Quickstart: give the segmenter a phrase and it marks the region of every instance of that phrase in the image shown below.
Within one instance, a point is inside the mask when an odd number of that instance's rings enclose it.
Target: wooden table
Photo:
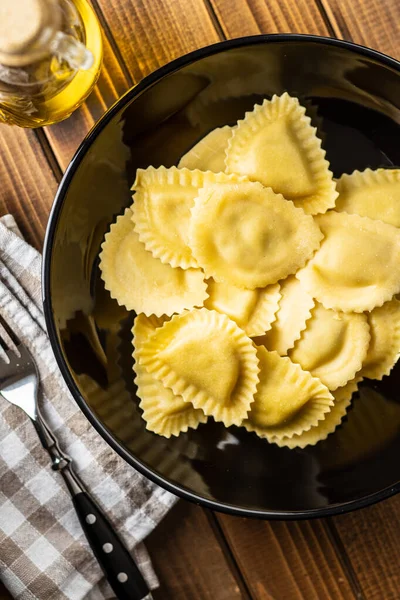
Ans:
[[[4,126],[0,126],[0,211],[13,213],[28,240],[37,247],[41,247],[49,211],[61,176],[82,138],[103,113],[125,90],[162,64],[199,47],[229,38],[262,33],[291,32],[333,36],[373,47],[400,59],[400,0],[92,0],[103,27],[105,43],[104,67],[98,85],[84,106],[65,122],[42,130],[25,130]],[[300,600],[400,600],[400,495],[370,508],[340,517],[304,522],[261,522],[221,515],[181,501],[148,540],[148,547],[163,587],[155,595],[158,600]],[[0,591],[0,599],[9,598],[5,591]]]

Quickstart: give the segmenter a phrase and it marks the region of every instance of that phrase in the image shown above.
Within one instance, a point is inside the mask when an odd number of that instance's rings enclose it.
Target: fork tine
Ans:
[[[0,313],[0,342],[2,346],[4,351],[8,355],[10,351],[14,354],[20,355],[19,346],[21,346],[21,342],[18,337],[15,333],[10,327],[2,315]],[[1,329],[3,329],[9,339],[12,343],[10,344],[9,342],[2,333]]]

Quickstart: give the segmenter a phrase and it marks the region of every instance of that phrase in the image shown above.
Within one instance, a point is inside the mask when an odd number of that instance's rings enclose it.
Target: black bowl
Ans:
[[[381,382],[364,381],[343,424],[327,440],[303,450],[281,449],[240,428],[225,429],[221,424],[208,423],[189,433],[168,440],[146,431],[133,384],[130,329],[134,318],[109,297],[99,277],[98,256],[102,238],[117,214],[132,202],[130,191],[137,167],[176,165],[181,155],[215,126],[231,124],[264,98],[287,91],[305,102],[324,144],[335,177],[359,168],[400,165],[400,63],[374,51],[345,42],[311,36],[275,35],[237,39],[198,50],[159,69],[122,97],[95,126],[74,157],[59,188],[49,222],[45,246],[43,288],[45,312],[50,338],[60,369],[76,401],[95,428],[126,461],[155,482],[178,495],[215,509],[241,515],[269,518],[296,518],[328,515],[361,507],[400,491],[400,424],[399,367]]]

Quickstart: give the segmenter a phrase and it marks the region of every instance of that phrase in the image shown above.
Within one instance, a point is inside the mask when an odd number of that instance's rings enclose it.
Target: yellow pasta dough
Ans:
[[[324,215],[320,215],[315,218],[325,237],[320,248],[306,266],[296,275],[312,295],[326,307],[347,312],[358,312],[369,311],[389,300],[400,291],[400,232],[397,228],[379,221],[356,215],[331,211]]]
[[[307,320],[311,317],[311,310],[314,306],[315,302],[313,298],[302,285],[293,275],[281,282],[281,298],[279,302],[279,308],[276,314],[276,318],[272,324],[270,330],[263,335],[254,339],[254,342],[258,345],[263,345],[269,350],[275,350],[282,356],[287,355],[289,349],[293,348],[295,341],[299,339],[302,331],[305,329]]]
[[[258,361],[255,349],[251,341],[241,329],[225,315],[205,309],[199,309],[175,316],[160,329],[143,345],[143,349],[139,357],[139,364],[143,366],[167,387],[171,388],[176,395],[182,395],[185,401],[202,410],[206,415],[213,416],[216,421],[221,421],[227,426],[240,424],[247,415],[252,402],[258,380]]]
[[[336,211],[345,212],[380,220],[396,227],[400,227],[400,169],[378,169],[374,171],[369,168],[362,172],[358,171],[354,171],[351,175],[343,174],[337,182],[337,191],[340,193],[336,203]]]
[[[139,405],[143,412],[143,418],[146,422],[147,429],[165,437],[176,436],[190,428],[195,429],[201,423],[205,423],[207,419],[202,410],[193,408],[191,404],[184,401],[182,397],[173,393],[171,389],[167,388],[141,365],[138,360],[144,344],[166,320],[153,316],[149,317],[141,314],[136,317],[132,331],[134,348],[133,356],[135,360],[134,370],[136,374],[135,381],[137,388],[137,395],[141,400]]]
[[[346,414],[351,402],[353,394],[357,391],[358,385],[363,378],[358,378],[349,382],[343,387],[338,388],[336,391],[332,392],[334,399],[334,404],[329,413],[327,413],[324,420],[319,421],[317,425],[299,435],[295,435],[290,438],[273,439],[269,440],[281,447],[287,447],[291,449],[298,447],[303,448],[310,445],[314,445],[318,442],[326,439],[328,435],[334,432],[341,423]]]
[[[319,246],[323,236],[314,219],[268,188],[264,188],[260,183],[250,182],[239,182],[228,184],[211,184],[201,189],[195,201],[189,231],[189,242],[194,256],[209,278],[250,289],[267,286],[297,271],[312,255]]]
[[[210,278],[207,283],[207,291],[209,296],[205,303],[205,307],[226,314],[242,328],[249,337],[259,335],[270,329],[272,323],[275,319],[281,297],[279,284],[275,284],[264,288],[258,288],[251,290],[241,288],[225,283],[219,283]]]
[[[132,213],[130,209],[126,209],[123,215],[119,216],[106,235],[100,256],[100,263],[101,275],[107,289],[113,298],[130,310],[148,315],[154,314],[159,316],[163,314],[169,315],[197,306],[202,306],[207,296],[204,274],[198,269],[175,269],[154,258],[150,252],[146,251],[144,246],[139,240],[138,234],[133,230]]]
[[[134,323],[132,330],[133,342],[134,350],[133,354],[136,362],[141,353],[144,344],[154,333],[158,329],[162,327],[164,323],[171,319],[165,315],[161,316],[151,315],[147,316],[142,313],[135,316]]]
[[[244,179],[237,176],[220,173],[204,172],[197,170],[192,171],[185,169],[158,167],[160,168],[149,167],[145,170],[138,168],[136,179],[132,188],[134,191],[133,218],[140,241],[144,243],[146,249],[162,262],[167,263],[174,267],[180,267],[184,269],[198,266],[191,252],[187,239],[189,223],[194,200],[198,193],[199,188],[212,182],[230,182]]]
[[[311,126],[310,118],[306,116],[304,107],[300,105],[298,100],[285,93],[281,96],[273,96],[272,101],[265,100],[262,105],[256,105],[252,112],[246,113],[244,120],[238,122],[238,126],[233,132],[228,144],[225,163],[227,172],[236,173],[248,176],[250,180],[258,181],[291,200],[309,214],[323,213],[334,206],[337,195],[335,183],[319,139],[316,135],[316,129]]]
[[[311,312],[311,318],[307,322],[306,329],[302,332],[301,336],[289,354],[292,361],[300,364],[303,369],[309,371],[331,390],[335,390],[353,379],[361,367],[366,356],[370,340],[370,333],[366,315],[354,313],[345,313],[325,308],[318,302]]]
[[[204,171],[211,171],[216,173],[225,171],[225,152],[229,139],[232,134],[232,127],[226,126],[220,128],[216,128],[204,137],[181,158],[178,165],[179,168],[187,168],[192,170],[197,169]]]
[[[371,339],[367,354],[363,364],[362,373],[363,377],[381,380],[383,376],[388,375],[399,358],[400,350],[400,302],[397,298],[387,302],[380,307],[376,308],[367,315],[371,333]]]
[[[282,357],[275,351],[271,352],[260,346],[257,350],[260,370],[258,386],[250,412],[243,425],[248,431],[255,431],[260,437],[264,437],[270,440],[299,435],[316,425],[319,421],[323,420],[333,405],[333,397],[327,388],[316,378],[309,373],[301,369],[300,365],[295,364],[287,357]]]

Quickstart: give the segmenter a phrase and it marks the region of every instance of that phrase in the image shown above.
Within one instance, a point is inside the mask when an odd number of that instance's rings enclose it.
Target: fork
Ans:
[[[0,395],[8,401],[24,410],[31,420],[43,446],[50,455],[53,470],[60,472],[72,497],[73,504],[88,542],[102,569],[111,587],[119,600],[152,600],[152,596],[144,579],[133,559],[102,511],[88,492],[74,471],[71,458],[61,450],[57,440],[42,416],[38,403],[39,374],[33,356],[4,319],[0,315],[0,323],[9,340],[0,332],[0,344],[9,362],[0,358]]]

